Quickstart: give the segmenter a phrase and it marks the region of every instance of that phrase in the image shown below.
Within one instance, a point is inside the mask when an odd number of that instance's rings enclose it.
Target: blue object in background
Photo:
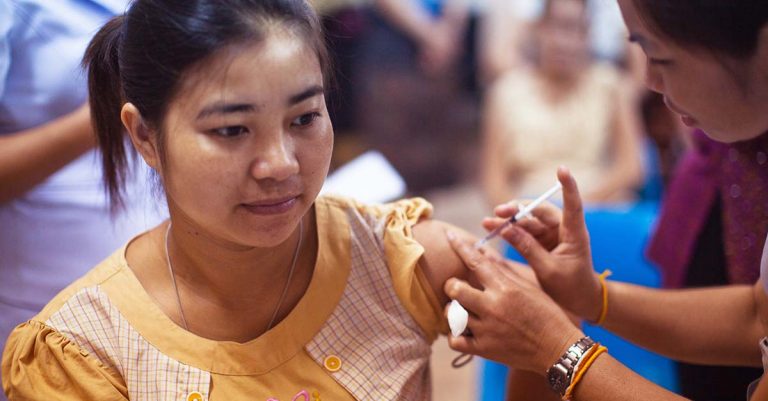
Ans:
[[[654,266],[648,262],[644,256],[644,250],[652,227],[658,212],[658,202],[642,202],[637,204],[618,207],[587,209],[585,216],[590,235],[594,265],[597,272],[609,268],[613,273],[611,280],[626,282],[652,287],[659,287],[661,282],[660,275]],[[668,359],[633,345],[598,327],[585,325],[584,329],[585,333],[605,345],[612,356],[645,378],[672,391],[677,391],[678,385],[674,362]],[[480,401],[503,401],[505,398],[507,367],[484,359],[480,365]],[[514,260],[524,261],[514,249],[507,247],[505,250],[506,256]]]
[[[661,202],[664,190],[664,182],[661,170],[661,163],[659,155],[659,151],[651,139],[646,138],[643,144],[643,154],[645,170],[645,181],[637,193],[638,197],[643,202],[650,201]]]
[[[426,9],[431,15],[436,16],[441,15],[443,7],[444,0],[421,0],[421,3],[424,9]]]

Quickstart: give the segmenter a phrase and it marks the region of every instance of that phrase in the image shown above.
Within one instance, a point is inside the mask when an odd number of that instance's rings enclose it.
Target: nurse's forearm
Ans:
[[[90,122],[90,115],[86,105],[72,112],[41,126],[8,135],[0,136],[0,204],[5,203],[22,195],[40,183],[94,146],[95,139]]]
[[[657,385],[648,381],[614,359],[608,352],[599,356],[576,385],[573,394],[573,400],[606,401],[644,401],[648,400],[665,401],[681,401],[686,399],[668,391]],[[537,376],[532,373],[516,370],[510,372],[507,401],[555,401],[560,399],[559,395],[550,388],[545,379],[546,371],[543,367]]]
[[[758,317],[755,287],[743,285],[702,289],[676,290],[659,290],[611,281],[608,285],[608,312],[604,326],[609,330],[634,343],[676,360],[704,364],[760,366],[761,362],[758,344],[760,338],[765,335]]]
[[[617,361],[608,354],[603,354],[598,357],[575,388],[573,400],[608,401],[644,401],[648,400],[663,401],[681,401],[686,399],[646,380]]]
[[[544,376],[530,372],[517,369],[511,369],[508,377],[507,394],[506,401],[559,401],[560,399],[557,393],[551,390]]]

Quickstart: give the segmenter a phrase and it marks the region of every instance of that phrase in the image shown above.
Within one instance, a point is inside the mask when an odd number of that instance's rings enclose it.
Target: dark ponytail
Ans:
[[[141,114],[142,121],[156,137],[161,160],[164,156],[163,121],[169,104],[174,98],[186,71],[227,46],[246,43],[257,43],[265,39],[275,27],[282,26],[303,40],[317,55],[325,80],[329,78],[329,60],[322,29],[317,16],[307,0],[133,0],[125,15],[111,20],[100,30],[89,45],[84,60],[88,69],[89,91],[92,119],[102,153],[104,181],[113,212],[122,205],[123,183],[129,171],[124,131],[120,116],[122,105],[130,101]]]
[[[83,64],[88,70],[88,87],[90,102],[91,118],[97,138],[98,145],[101,151],[104,183],[111,202],[113,212],[122,206],[122,183],[124,182],[127,169],[127,162],[124,129],[120,115],[124,99],[120,76],[119,55],[120,42],[122,38],[124,15],[113,18],[102,27],[91,41],[85,53]]]
[[[649,28],[664,37],[668,38],[680,46],[696,48],[740,59],[746,59],[755,54],[761,30],[768,22],[768,1],[764,0],[634,0],[633,4],[639,11],[640,17]]]

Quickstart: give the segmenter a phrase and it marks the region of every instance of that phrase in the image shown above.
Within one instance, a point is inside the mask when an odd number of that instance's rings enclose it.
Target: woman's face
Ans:
[[[662,94],[668,107],[680,116],[684,124],[702,129],[713,139],[723,142],[734,142],[753,138],[768,131],[768,80],[764,50],[759,50],[756,56],[747,60],[737,60],[723,56],[717,56],[704,50],[682,48],[659,36],[645,26],[632,0],[618,0],[626,24],[630,33],[630,40],[639,44],[647,56],[647,87]],[[761,42],[761,48],[768,45]]]
[[[539,53],[539,64],[542,69],[560,75],[571,75],[581,70],[589,58],[588,39],[588,30],[585,7],[583,2],[575,0],[551,0],[550,8],[547,15],[540,21],[537,28]]]
[[[277,30],[255,45],[231,46],[184,76],[179,92],[170,106],[164,123],[165,141],[165,158],[161,170],[173,223],[180,219],[194,229],[225,242],[254,247],[276,246],[286,240],[312,205],[321,188],[328,171],[333,142],[333,132],[323,96],[323,78],[317,54],[293,33]]]

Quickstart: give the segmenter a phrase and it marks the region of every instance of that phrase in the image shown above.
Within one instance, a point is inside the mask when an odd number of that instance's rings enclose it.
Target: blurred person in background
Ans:
[[[478,54],[480,61],[478,67],[479,80],[485,85],[489,85],[504,73],[514,68],[518,68],[523,63],[524,55],[522,49],[528,27],[526,22],[520,14],[515,1],[503,0],[492,0],[489,4],[479,30],[479,39]]]
[[[403,176],[412,193],[421,193],[426,189],[453,184],[459,179],[466,163],[465,159],[476,141],[477,101],[475,92],[474,43],[475,9],[465,0],[376,0],[370,14],[370,27],[360,59],[358,79],[360,90],[360,131],[367,146],[381,151]]]
[[[93,150],[95,139],[87,106],[86,83],[80,64],[86,45],[101,24],[114,14],[122,12],[127,2],[122,0],[40,1],[20,1],[0,0],[0,227],[0,351],[12,329],[36,314],[51,297],[133,235],[159,221],[158,212],[148,201],[151,197],[147,190],[148,177],[140,173],[130,177],[126,201],[119,213],[112,218],[102,185],[99,153]]]
[[[357,87],[359,71],[355,68],[362,49],[369,24],[366,11],[374,0],[312,0],[311,2],[321,19],[334,69],[334,84],[327,94],[326,98],[331,120],[335,131],[335,144],[332,162],[332,169],[345,163],[364,152],[358,129],[358,92]]]
[[[462,42],[469,15],[469,11],[465,1],[453,0],[377,0],[376,4],[378,12],[387,20],[389,24],[405,35],[415,46],[415,55],[416,61],[421,70],[428,76],[433,77],[449,73],[454,64],[464,51]]]
[[[478,47],[480,80],[484,85],[489,85],[504,73],[525,63],[530,45],[535,38],[535,24],[545,11],[546,0],[488,0],[479,31],[480,42]],[[631,66],[633,55],[628,52],[625,39],[626,35],[619,8],[615,2],[599,0],[586,0],[587,12],[592,23],[588,40],[591,54],[599,60],[617,64]]]
[[[631,200],[643,177],[639,128],[632,87],[616,68],[609,64],[595,62],[589,51],[589,20],[586,1],[582,0],[549,0],[540,19],[535,26],[535,62],[506,72],[489,89],[483,113],[482,183],[490,204],[500,204],[514,198],[537,196],[552,185],[551,173],[559,165],[569,165],[582,184],[586,201],[592,203],[616,202]]]

